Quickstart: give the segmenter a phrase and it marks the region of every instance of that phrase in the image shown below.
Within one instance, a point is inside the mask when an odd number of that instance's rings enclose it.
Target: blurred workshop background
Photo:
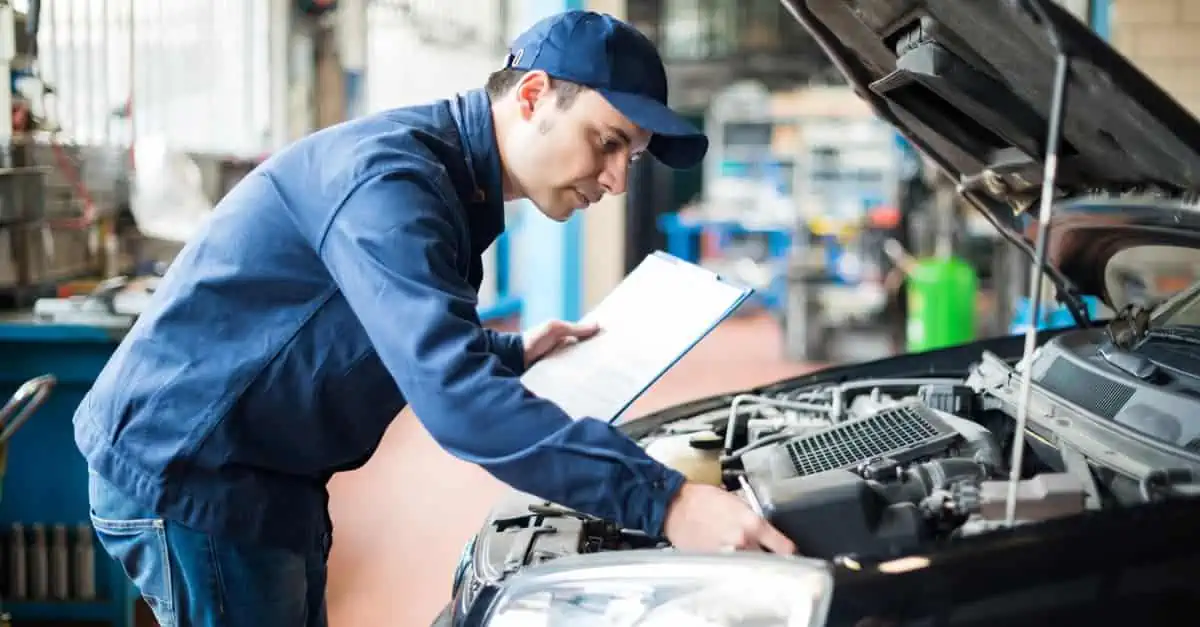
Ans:
[[[1034,316],[1023,304],[1029,266],[954,196],[953,182],[940,176],[846,87],[821,51],[773,0],[0,0],[0,109],[12,112],[0,131],[0,390],[38,403],[33,412],[2,411],[19,429],[0,428],[0,524],[4,532],[0,606],[14,624],[90,622],[107,625],[150,624],[112,566],[90,545],[84,470],[71,438],[70,414],[157,279],[222,195],[264,157],[304,134],[361,114],[434,99],[476,86],[503,61],[508,38],[541,16],[564,9],[591,8],[624,17],[658,42],[668,65],[672,101],[711,133],[712,150],[701,168],[675,173],[647,159],[637,162],[627,195],[608,199],[564,225],[549,222],[524,201],[511,203],[507,232],[491,249],[478,311],[487,324],[516,329],[553,317],[575,319],[595,305],[648,253],[660,248],[752,285],[756,296],[641,399],[629,414],[801,373],[823,364],[922,350],[1039,325],[1069,324],[1067,313],[1048,308]],[[412,419],[400,419],[366,468],[336,477],[331,487],[335,537],[329,585],[330,619],[335,627],[426,625],[445,601],[456,557],[502,487],[487,475],[440,452]],[[1063,0],[1068,7],[1194,111],[1200,104],[1200,3],[1183,0]]]

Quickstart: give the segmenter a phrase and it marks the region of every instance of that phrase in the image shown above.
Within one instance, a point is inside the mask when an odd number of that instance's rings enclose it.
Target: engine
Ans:
[[[930,539],[937,526],[928,524],[948,515],[940,495],[964,483],[977,484],[994,476],[1000,466],[999,449],[988,432],[964,420],[939,412],[919,400],[905,402],[807,434],[795,436],[774,444],[752,448],[742,453],[744,493],[776,527],[795,541],[804,555],[822,556],[858,552],[889,552],[911,548]]]
[[[725,416],[700,416],[647,439],[647,452],[694,480],[720,485],[743,495],[759,512],[796,543],[801,554],[825,558],[853,554],[890,555],[989,527],[989,522],[1003,519],[1008,472],[1004,461],[1012,420],[995,412],[981,396],[958,380],[864,380],[774,396],[741,396],[733,399]],[[1086,494],[1081,483],[1044,467],[1042,473],[1032,473],[1018,493],[1023,519],[1040,519],[1084,510]]]
[[[1200,493],[1200,464],[1194,455],[1200,427],[1183,417],[1196,415],[1200,394],[1183,387],[1181,375],[1155,374],[1103,355],[1103,330],[1089,329],[1056,337],[1017,365],[985,350],[962,378],[886,378],[775,386],[765,391],[697,402],[694,413],[659,424],[633,423],[628,428],[648,454],[696,481],[719,486],[738,494],[793,541],[802,555],[830,560],[850,557],[860,564],[938,549],[967,537],[1023,524]],[[520,493],[512,493],[493,512],[472,553],[479,580],[497,581],[529,565],[572,555],[644,549],[671,550],[668,542]],[[1023,370],[1027,366],[1031,375],[1020,467],[1012,473]],[[1174,422],[1162,420],[1163,415],[1181,417]]]
[[[998,399],[959,379],[881,379],[829,384],[762,395],[743,395],[731,398],[723,407],[662,425],[638,438],[649,454],[693,480],[720,486],[739,494],[796,544],[802,555],[827,559],[850,556],[882,558],[988,531],[1004,523],[1008,489],[1007,458],[1014,438],[1012,414]],[[670,548],[667,543],[516,492],[496,509],[480,542],[480,552],[497,572],[512,572],[528,565],[569,555],[655,547]],[[1082,512],[1089,506],[1087,486],[1060,466],[1048,464],[1032,454],[1026,457],[1017,491],[1017,523],[1035,521]]]

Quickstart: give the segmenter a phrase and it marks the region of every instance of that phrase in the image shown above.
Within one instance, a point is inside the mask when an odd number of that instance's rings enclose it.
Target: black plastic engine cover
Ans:
[[[828,559],[838,555],[858,555],[887,556],[916,548],[929,537],[928,527],[918,507],[911,502],[891,503],[881,487],[846,470],[834,470],[807,476],[790,478],[757,484],[751,480],[751,488],[767,519],[795,543],[800,555]]]

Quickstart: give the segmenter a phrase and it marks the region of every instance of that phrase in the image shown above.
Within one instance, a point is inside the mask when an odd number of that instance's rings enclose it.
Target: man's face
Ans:
[[[566,108],[560,107],[556,94],[543,73],[537,72],[525,76],[511,95],[518,99],[520,118],[509,138],[505,162],[509,176],[528,199],[552,220],[565,221],[577,210],[586,208],[608,194],[620,194],[625,192],[629,164],[646,150],[651,135],[632,123],[597,92],[583,89]]]

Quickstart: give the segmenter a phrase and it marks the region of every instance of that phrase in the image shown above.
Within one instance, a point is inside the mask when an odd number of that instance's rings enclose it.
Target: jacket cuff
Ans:
[[[492,352],[499,357],[500,361],[508,368],[520,376],[525,370],[524,340],[522,334],[502,332],[491,329],[487,329],[489,336],[489,342]]]
[[[668,467],[663,466],[656,472],[656,476],[652,477],[644,484],[649,493],[646,501],[649,505],[643,515],[642,531],[655,538],[660,538],[664,536],[665,519],[669,507],[680,490],[686,482],[686,477],[680,472]]]

